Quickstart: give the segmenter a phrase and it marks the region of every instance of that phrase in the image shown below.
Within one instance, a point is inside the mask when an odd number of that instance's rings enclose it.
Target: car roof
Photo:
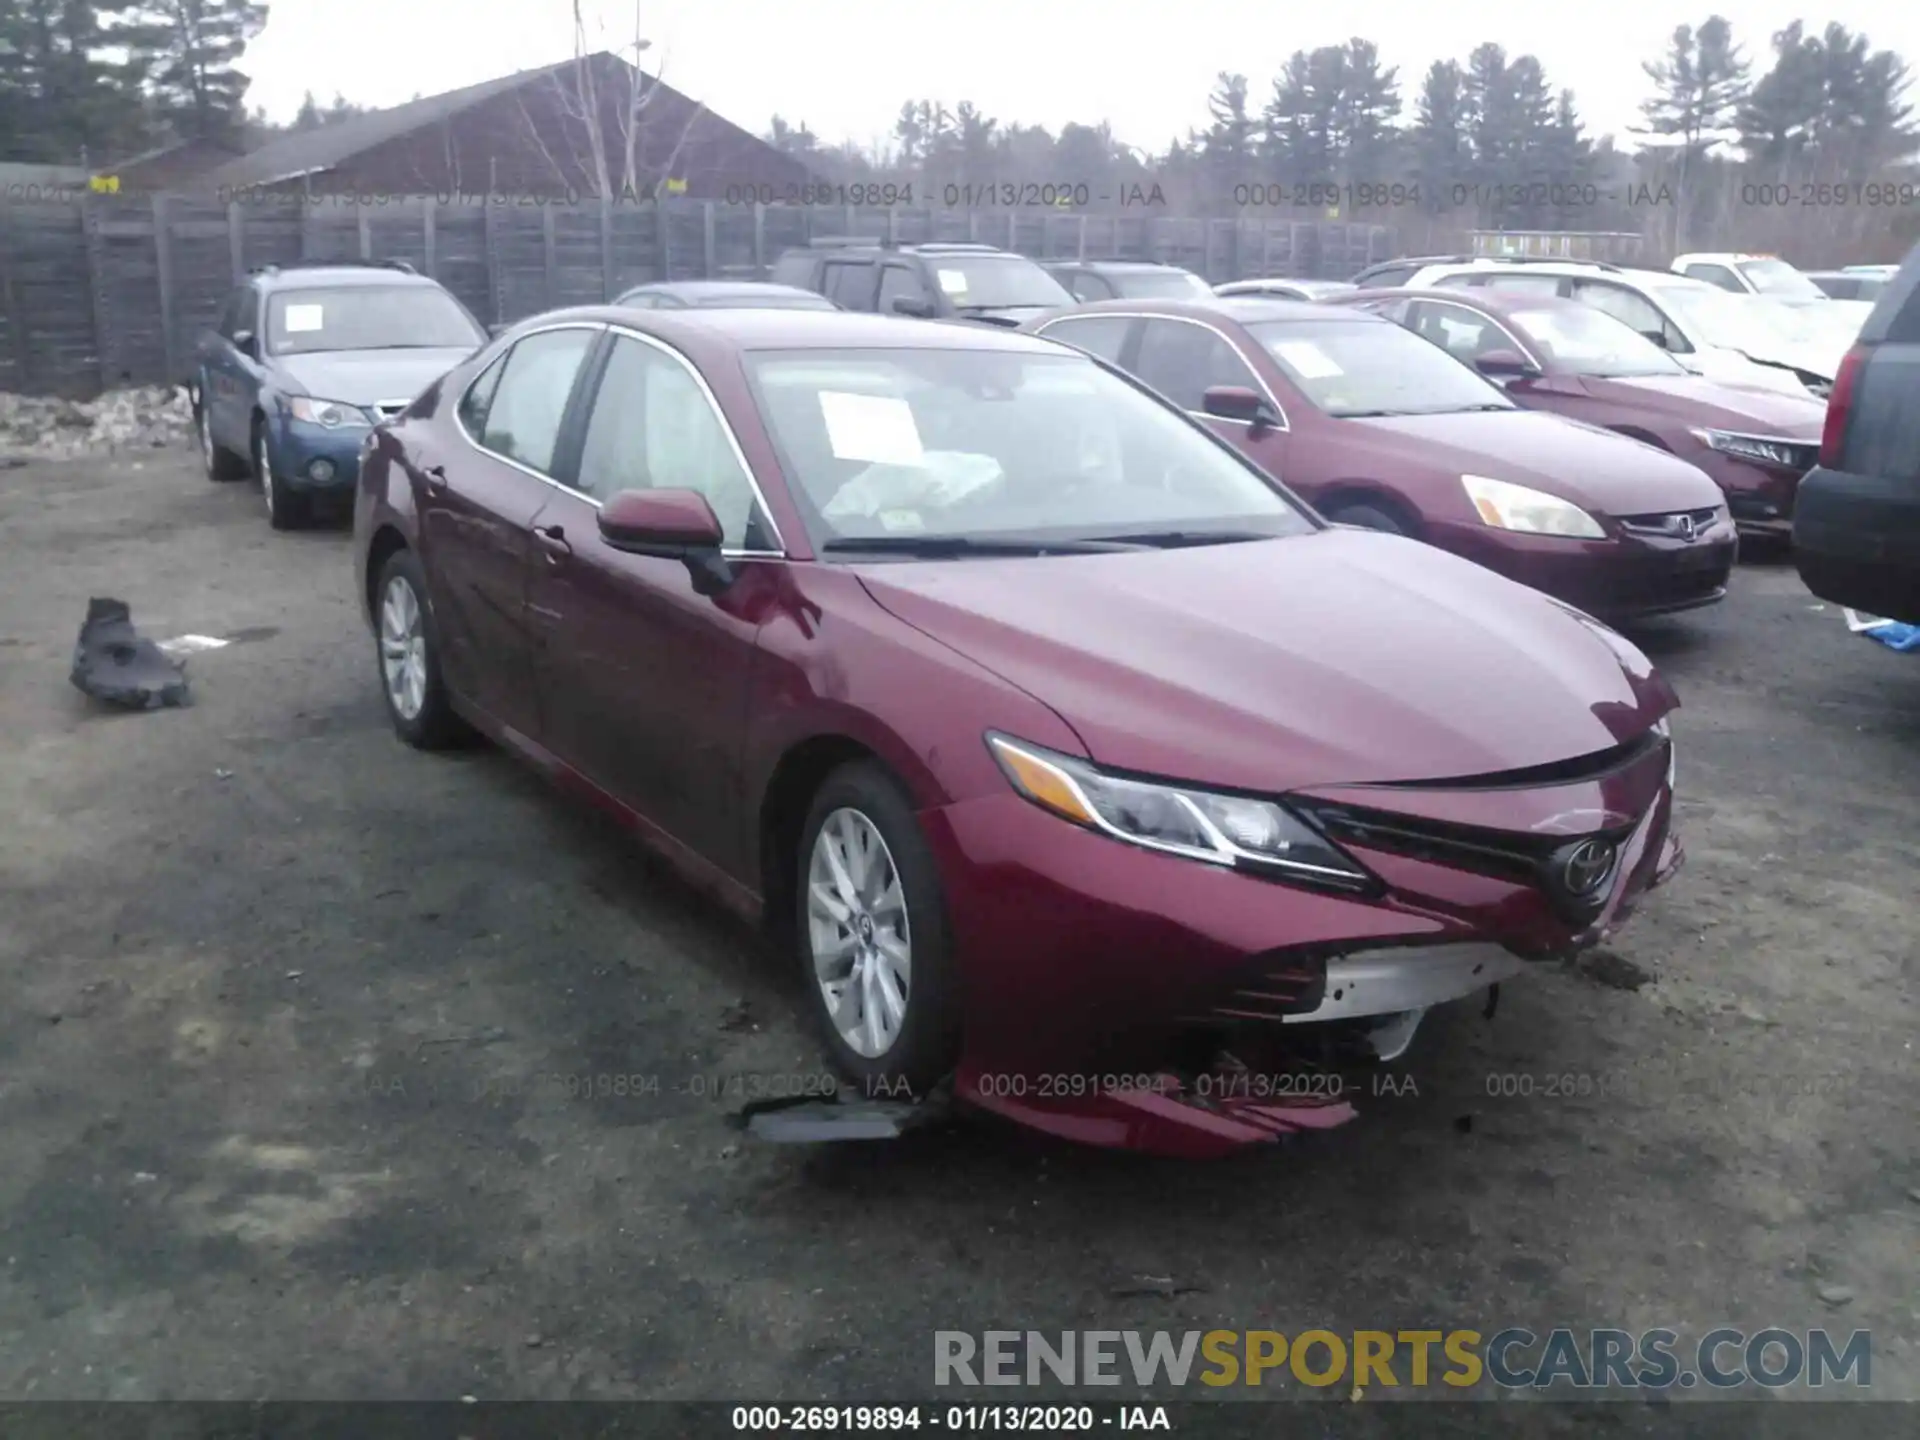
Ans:
[[[255,273],[251,278],[264,290],[291,290],[364,286],[402,286],[444,288],[430,277],[388,266],[342,264],[338,265],[306,265],[284,269],[269,268]]]
[[[1070,315],[1096,315],[1104,313],[1144,314],[1196,319],[1224,319],[1243,324],[1279,320],[1330,322],[1381,322],[1379,317],[1345,307],[1333,307],[1317,302],[1262,296],[1216,296],[1209,298],[1166,300],[1105,300],[1061,309],[1040,318],[1040,325]]]
[[[1689,262],[1730,262],[1735,263],[1779,258],[1769,254],[1742,252],[1690,252],[1675,257],[1672,263],[1676,265]]]
[[[693,280],[652,282],[628,288],[622,295],[645,294],[665,294],[692,300],[713,296],[771,294],[820,299],[816,292],[799,287],[776,283],[747,280],[704,280]]]
[[[1362,302],[1386,299],[1420,299],[1443,303],[1454,302],[1485,310],[1490,314],[1505,318],[1518,311],[1591,311],[1589,307],[1569,298],[1494,291],[1485,287],[1447,287],[1440,291],[1427,287],[1382,287],[1363,289],[1338,296],[1332,303],[1344,307],[1354,306]]]
[[[1623,267],[1599,269],[1596,262],[1566,261],[1540,261],[1505,269],[1473,264],[1451,264],[1429,267],[1442,275],[1498,273],[1525,275],[1541,275],[1558,278],[1600,279],[1639,285],[1667,288],[1719,289],[1710,283],[1670,271]]]
[[[1163,272],[1194,273],[1182,267],[1160,262],[1125,260],[1087,259],[1080,260],[1049,262],[1048,268],[1068,268],[1121,273],[1140,273]]]
[[[680,310],[637,310],[611,305],[595,305],[548,312],[521,322],[508,334],[570,322],[604,323],[654,333],[664,340],[700,340],[746,350],[827,349],[964,349],[1057,354],[1060,343],[1005,327],[962,321],[916,320],[898,316],[834,310],[703,308]]]

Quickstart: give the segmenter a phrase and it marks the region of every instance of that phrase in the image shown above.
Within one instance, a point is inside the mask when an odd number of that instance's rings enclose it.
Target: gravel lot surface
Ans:
[[[497,752],[420,756],[389,734],[341,530],[275,536],[251,487],[209,484],[178,450],[0,470],[0,1244],[0,1398],[931,1398],[935,1329],[1663,1327],[1871,1329],[1875,1396],[1920,1400],[1920,1107],[1915,1106],[1920,662],[1855,637],[1779,563],[1744,566],[1728,604],[1636,634],[1683,693],[1676,729],[1688,865],[1606,954],[1508,987],[1493,1021],[1471,1005],[1429,1021],[1408,1061],[1411,1093],[1368,1101],[1360,1123],[1288,1148],[1204,1167],[1077,1151],[981,1122],[880,1147],[773,1148],[728,1127],[740,1084],[820,1072],[790,969],[588,815]],[[125,598],[145,635],[233,637],[190,661],[192,708],[106,715],[67,683],[70,648],[90,594]],[[635,1093],[573,1097],[550,1077],[643,1077]]]

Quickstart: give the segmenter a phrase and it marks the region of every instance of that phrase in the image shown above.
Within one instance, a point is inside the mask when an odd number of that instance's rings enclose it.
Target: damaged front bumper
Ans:
[[[1448,788],[1356,787],[1294,797],[1299,806],[1347,828],[1329,833],[1384,884],[1370,897],[1322,893],[1128,847],[1061,823],[1015,796],[987,797],[923,813],[949,892],[951,922],[964,985],[965,1052],[953,1086],[954,1099],[1074,1142],[1191,1157],[1215,1155],[1353,1119],[1356,1094],[1341,1075],[1401,1055],[1430,1008],[1492,991],[1538,964],[1566,958],[1605,939],[1682,861],[1672,827],[1671,750],[1664,738],[1624,752],[1604,773],[1533,789],[1490,783]],[[1615,855],[1604,886],[1578,909],[1542,882],[1542,864],[1602,835]]]

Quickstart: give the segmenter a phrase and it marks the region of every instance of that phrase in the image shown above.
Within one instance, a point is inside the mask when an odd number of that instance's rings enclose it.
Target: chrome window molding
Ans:
[[[731,559],[789,559],[776,520],[734,434],[709,386],[693,364],[670,346],[621,324],[604,321],[571,320],[533,329],[516,336],[508,351],[532,336],[566,330],[581,330],[614,333],[641,341],[672,357],[692,375],[728,440],[734,454],[747,477],[759,507],[780,548],[767,549],[721,546],[721,556]],[[482,367],[461,391],[453,406],[454,425],[464,441],[475,451],[515,469],[568,496],[590,505],[597,511],[605,508],[602,501],[515,459],[488,448],[467,429],[462,416],[466,396],[491,369],[491,364]]]
[[[1271,428],[1283,433],[1290,431],[1290,424],[1284,407],[1233,338],[1215,324],[1191,317],[1142,312],[1102,311],[1097,313],[1062,317],[1042,325],[1035,333],[1044,337],[1054,327],[1081,321],[1108,319],[1167,321],[1192,325],[1208,331],[1226,343],[1247,370],[1249,378],[1272,407],[1280,422]],[[1179,407],[1185,413],[1197,419],[1243,425],[1252,423]],[[1073,343],[1056,337],[1058,343]]]

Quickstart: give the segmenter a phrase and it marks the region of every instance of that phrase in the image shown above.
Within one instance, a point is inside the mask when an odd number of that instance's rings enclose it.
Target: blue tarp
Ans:
[[[1851,631],[1862,634],[1898,652],[1905,653],[1920,651],[1920,626],[1864,615],[1848,610],[1846,616]]]

